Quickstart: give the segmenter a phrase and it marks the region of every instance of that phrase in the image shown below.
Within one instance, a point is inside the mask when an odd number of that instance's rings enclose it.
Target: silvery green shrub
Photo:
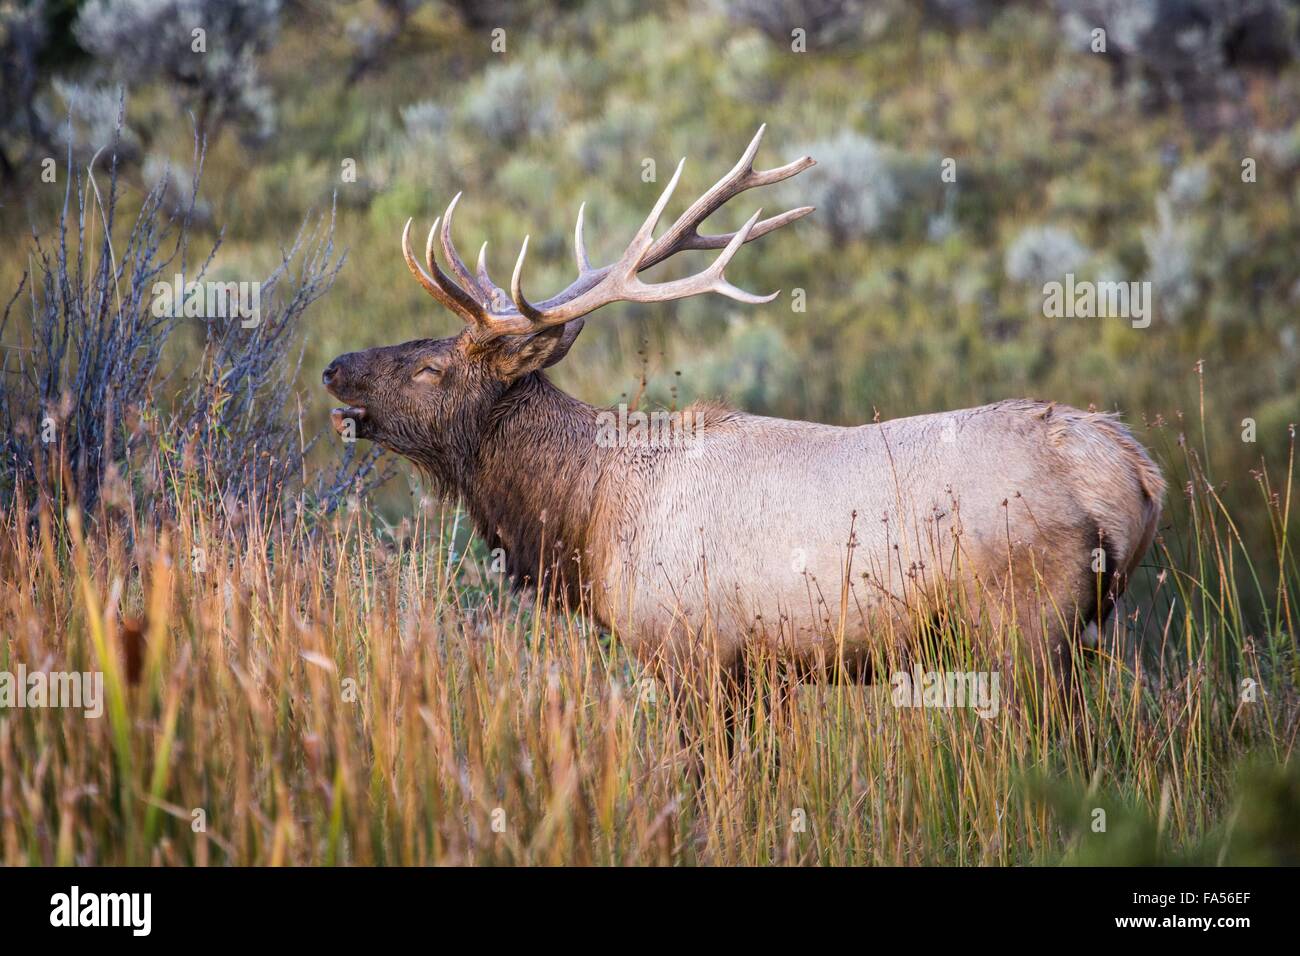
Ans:
[[[1203,163],[1193,163],[1180,166],[1172,174],[1166,194],[1175,210],[1186,210],[1198,206],[1205,198],[1208,192],[1210,183],[1210,174],[1207,165]]]
[[[561,118],[555,99],[561,76],[554,62],[545,58],[525,61],[516,61],[489,67],[465,94],[461,107],[465,120],[492,143],[507,147],[515,145],[532,136],[549,133],[559,125]]]
[[[1168,196],[1162,195],[1156,201],[1157,221],[1155,227],[1143,230],[1143,239],[1148,260],[1148,279],[1152,284],[1152,298],[1161,315],[1173,319],[1181,317],[1200,297],[1198,277],[1198,258],[1196,252],[1194,231],[1189,223],[1176,216]]]
[[[595,174],[607,169],[617,169],[619,164],[634,165],[656,144],[654,119],[636,108],[634,103],[614,103],[599,117],[566,124],[563,134],[567,150],[581,169],[588,174]]]
[[[111,145],[115,147],[120,158],[136,157],[140,146],[138,137],[119,114],[124,102],[122,88],[105,85],[80,84],[57,78],[51,83],[56,96],[61,103],[64,118],[61,122],[50,117],[45,121],[51,130],[53,141],[63,148],[73,145],[81,158],[87,158],[96,151]]]
[[[801,178],[797,192],[801,203],[817,207],[816,220],[838,243],[869,236],[880,231],[900,204],[902,190],[883,147],[867,136],[847,130],[825,139],[808,144],[801,151],[817,158],[817,165]]]
[[[72,29],[79,44],[96,59],[98,72],[130,87],[162,80],[179,92],[185,107],[194,112],[200,132],[212,138],[226,123],[235,123],[257,139],[270,135],[274,125],[274,108],[270,92],[260,81],[256,59],[277,40],[281,0],[90,0],[80,11]],[[204,52],[195,51],[194,30],[204,30]]]
[[[1065,274],[1076,271],[1090,258],[1091,253],[1075,236],[1063,228],[1048,225],[1030,227],[1021,231],[1008,246],[1004,258],[1004,271],[1012,281],[1036,284],[1062,279]]]
[[[433,100],[423,100],[402,107],[400,113],[404,129],[408,137],[414,139],[431,138],[444,135],[449,127],[451,118],[449,108]]]

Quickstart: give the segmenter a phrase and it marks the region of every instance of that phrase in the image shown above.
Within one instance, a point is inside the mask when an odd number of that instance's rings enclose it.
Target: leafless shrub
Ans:
[[[104,190],[93,166],[83,172],[68,150],[65,198],[53,238],[33,232],[35,268],[9,301],[0,319],[5,364],[0,379],[0,498],[7,500],[21,487],[94,508],[114,479],[130,480],[148,501],[169,464],[190,471],[198,454],[213,491],[224,495],[289,491],[299,486],[324,509],[332,509],[355,483],[376,480],[375,455],[355,456],[351,445],[335,469],[308,481],[303,463],[316,440],[302,437],[292,394],[301,357],[300,323],[308,307],[329,289],[343,260],[334,254],[332,216],[311,229],[304,225],[272,274],[260,283],[260,321],[252,328],[235,319],[204,322],[201,342],[180,359],[167,346],[188,319],[156,306],[156,285],[180,276],[202,282],[213,264],[220,238],[200,261],[190,253],[190,236],[204,152],[196,136],[194,174],[186,197],[172,198],[173,177],[161,177],[147,192],[123,242],[118,242],[121,196],[117,152],[110,153]]]

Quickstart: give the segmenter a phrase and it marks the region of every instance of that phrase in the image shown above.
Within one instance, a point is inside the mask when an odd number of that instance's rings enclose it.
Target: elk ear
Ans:
[[[564,324],[547,329],[535,335],[507,339],[493,357],[493,363],[498,375],[509,382],[535,371],[552,366],[564,358],[584,325],[584,319],[576,319]]]
[[[558,342],[550,355],[541,367],[546,368],[556,364],[566,356],[570,348],[585,325],[585,319],[580,318],[568,322],[563,327],[563,332]]]

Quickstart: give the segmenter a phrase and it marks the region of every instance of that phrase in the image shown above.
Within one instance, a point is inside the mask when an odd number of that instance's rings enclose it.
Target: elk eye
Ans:
[[[442,375],[442,371],[431,366],[425,366],[414,375],[414,380],[427,383],[434,383],[438,381]]]

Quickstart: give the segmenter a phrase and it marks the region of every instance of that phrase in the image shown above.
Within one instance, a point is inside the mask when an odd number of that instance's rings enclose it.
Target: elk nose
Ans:
[[[336,376],[339,370],[339,362],[336,360],[326,367],[322,374],[322,381],[325,386],[329,386]]]

